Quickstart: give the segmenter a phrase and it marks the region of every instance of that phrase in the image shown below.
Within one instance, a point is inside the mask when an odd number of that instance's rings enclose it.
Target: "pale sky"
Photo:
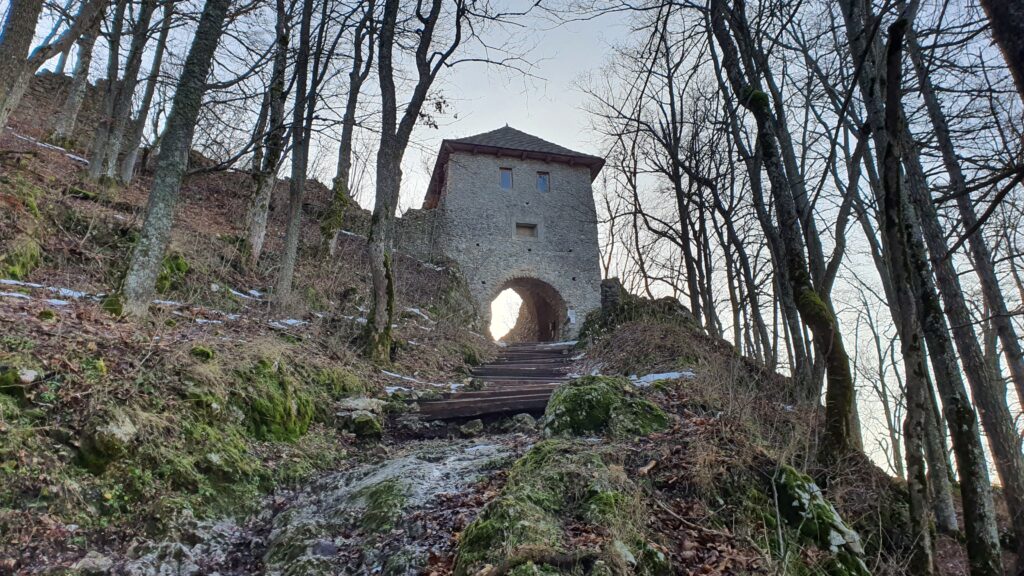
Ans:
[[[585,97],[576,86],[584,75],[603,66],[609,58],[612,45],[629,31],[621,18],[602,17],[591,21],[568,23],[554,29],[529,32],[534,43],[530,59],[534,63],[533,78],[526,78],[518,73],[474,63],[465,64],[446,71],[440,85],[457,118],[447,117],[437,130],[420,126],[414,135],[418,145],[411,146],[406,157],[400,210],[420,206],[436,153],[442,139],[463,137],[497,129],[507,124],[515,128],[577,151],[600,155],[601,151],[589,127],[588,117],[583,108]]]

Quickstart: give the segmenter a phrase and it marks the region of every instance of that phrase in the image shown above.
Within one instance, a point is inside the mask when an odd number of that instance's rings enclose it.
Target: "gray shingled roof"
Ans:
[[[515,129],[507,126],[492,131],[462,138],[448,140],[454,143],[485,146],[508,149],[593,159],[593,155],[577,152]]]

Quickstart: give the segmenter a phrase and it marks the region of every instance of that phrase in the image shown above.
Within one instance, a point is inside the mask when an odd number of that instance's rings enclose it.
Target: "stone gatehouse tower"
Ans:
[[[487,133],[442,142],[422,209],[408,211],[403,217],[399,240],[402,248],[424,257],[446,257],[458,263],[485,323],[490,323],[490,305],[500,292],[511,287],[524,300],[514,332],[522,339],[545,341],[576,337],[585,314],[600,306],[600,268],[596,213],[591,184],[605,162],[602,158],[576,152],[506,126]]]

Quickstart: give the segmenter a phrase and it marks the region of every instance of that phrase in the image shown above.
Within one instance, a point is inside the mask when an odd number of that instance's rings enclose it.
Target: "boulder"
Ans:
[[[361,439],[379,439],[383,433],[383,421],[380,415],[366,410],[355,410],[337,414],[337,425],[339,429],[353,434]]]
[[[459,427],[459,433],[464,437],[470,438],[478,436],[484,431],[484,425],[482,419],[474,419],[467,422]]]
[[[80,454],[83,462],[91,471],[100,472],[111,462],[127,454],[138,431],[131,419],[124,413],[120,411],[115,411],[100,418],[95,418],[92,425],[87,428],[80,440]]]
[[[536,419],[528,413],[515,414],[511,419],[511,431],[526,434],[534,432],[537,424]]]
[[[109,574],[113,566],[113,561],[108,557],[96,551],[90,551],[84,557],[74,564],[73,569],[83,576],[100,576]]]
[[[658,406],[643,398],[632,384],[623,377],[595,376],[586,376],[568,382],[555,389],[546,408],[544,419],[544,433],[546,437],[593,435],[604,434],[614,437],[642,436],[667,427],[669,418]]]

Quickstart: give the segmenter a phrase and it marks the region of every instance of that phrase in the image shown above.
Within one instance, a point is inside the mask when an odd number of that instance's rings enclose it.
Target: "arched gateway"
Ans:
[[[520,340],[548,341],[575,337],[586,313],[600,306],[600,269],[596,214],[591,184],[605,162],[602,158],[576,152],[506,126],[483,134],[442,142],[422,209],[407,211],[400,229],[400,247],[424,257],[442,256],[457,262],[485,322],[490,322],[490,304],[501,291],[511,288],[523,299],[519,324]]]

